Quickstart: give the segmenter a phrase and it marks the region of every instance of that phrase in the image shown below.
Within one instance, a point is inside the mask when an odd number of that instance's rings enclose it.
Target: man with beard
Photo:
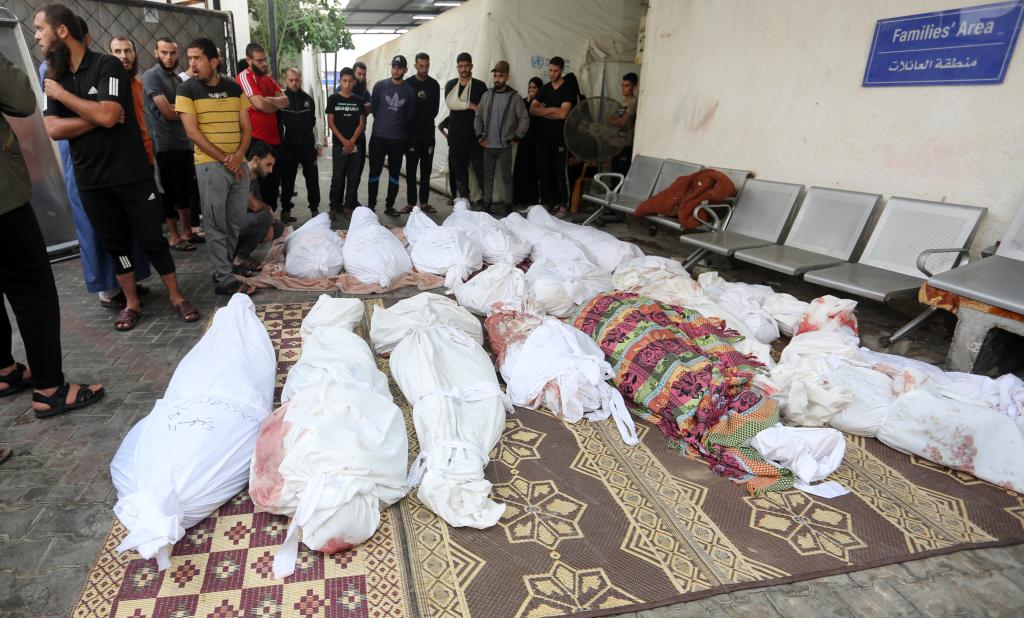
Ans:
[[[280,113],[281,118],[282,140],[278,163],[282,189],[281,204],[282,212],[290,212],[292,208],[292,200],[297,172],[301,164],[307,192],[307,200],[312,218],[317,215],[320,199],[319,180],[317,162],[322,147],[316,135],[316,105],[314,99],[301,89],[301,72],[295,67],[285,70],[286,94],[289,103]]]
[[[416,93],[415,109],[409,131],[408,145],[406,153],[407,205],[403,212],[407,214],[418,204],[425,212],[437,212],[428,202],[430,186],[429,185],[435,141],[434,132],[434,121],[439,110],[440,96],[440,84],[429,75],[430,59],[428,54],[421,52],[415,56],[415,75],[405,80]],[[417,195],[417,166],[419,170],[419,190]]]
[[[388,162],[389,177],[384,214],[395,217],[401,214],[393,209],[399,189],[399,178],[407,135],[407,128],[414,112],[415,92],[403,79],[407,69],[407,60],[403,55],[396,55],[391,62],[391,78],[375,83],[371,97],[371,106],[374,117],[374,124],[369,146],[370,167],[368,181],[368,208],[375,209],[380,178],[386,156]]]
[[[119,310],[125,306],[125,297],[117,281],[109,253],[103,248],[90,222],[80,199],[69,140],[56,140],[61,159],[61,166],[79,246],[79,254],[83,275],[83,281],[88,292],[98,294],[100,305],[105,308]],[[137,283],[147,279],[151,275],[149,264],[144,253],[136,242],[133,252],[133,259]],[[82,36],[82,43],[87,48],[91,45],[92,41],[87,24],[80,16],[76,16]],[[39,66],[39,82],[42,89],[49,64],[44,61]],[[150,292],[141,282],[136,284],[140,296],[145,296]]]
[[[145,111],[145,118],[155,145],[157,170],[163,192],[164,216],[172,247],[186,251],[201,239],[192,233],[192,206],[198,191],[196,184],[193,161],[193,149],[174,107],[177,88],[183,82],[177,73],[179,51],[176,43],[166,36],[157,40],[154,53],[157,63],[142,75],[142,100]],[[111,44],[112,50],[117,39]]]
[[[483,150],[477,140],[474,126],[477,107],[487,87],[483,82],[472,77],[472,56],[464,51],[457,56],[457,68],[459,77],[451,80],[445,86],[446,103],[450,111],[447,127],[447,135],[451,168],[450,173],[454,176],[457,195],[469,199],[469,168],[471,164],[478,184],[483,185]]]
[[[215,292],[224,296],[239,292],[250,294],[255,290],[243,286],[234,276],[233,259],[236,252],[240,231],[245,224],[249,185],[249,178],[246,155],[251,137],[250,103],[239,84],[219,74],[220,53],[210,39],[202,37],[194,40],[187,46],[187,57],[193,77],[178,87],[175,106],[188,137],[195,144],[194,157],[209,255],[214,265]]]
[[[355,85],[353,89],[353,95],[362,100],[365,116],[368,118],[372,112],[370,101],[371,94],[368,87],[367,80],[367,67],[362,61],[356,61],[352,67],[355,80]],[[363,155],[359,161],[359,177],[360,179],[368,158],[366,133],[364,130],[360,135],[356,145],[358,149]],[[356,205],[362,205],[357,198]]]
[[[126,298],[126,305],[113,324],[118,331],[131,330],[142,316],[132,259],[133,241],[138,243],[160,275],[176,313],[186,322],[198,321],[199,312],[182,297],[177,281],[174,262],[161,231],[162,207],[156,193],[152,166],[148,164],[131,94],[131,78],[117,59],[84,48],[77,19],[67,7],[54,3],[38,10],[34,16],[35,36],[49,64],[44,86],[46,97],[45,124],[51,139],[70,139],[80,197],[97,236],[112,258],[117,279]]]
[[[259,43],[250,43],[246,48],[246,61],[249,67],[238,74],[237,81],[248,98],[250,103],[249,114],[252,131],[252,143],[263,142],[277,149],[281,142],[278,127],[277,112],[288,106],[288,98],[273,77],[268,74],[269,68],[267,53]],[[264,200],[275,212],[277,208],[280,177],[276,171],[260,179],[261,192]],[[296,221],[287,210],[282,207],[281,221],[287,223]]]
[[[508,85],[509,63],[503,60],[497,62],[492,71],[494,87],[483,95],[475,119],[475,132],[484,151],[484,175],[483,198],[485,211],[492,214],[493,187],[496,174],[500,172],[503,184],[503,195],[507,204],[512,204],[512,149],[526,134],[529,128],[529,116],[525,106],[521,105],[518,93]]]

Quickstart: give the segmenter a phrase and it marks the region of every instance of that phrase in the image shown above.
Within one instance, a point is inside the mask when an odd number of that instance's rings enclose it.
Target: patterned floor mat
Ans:
[[[734,590],[826,576],[968,548],[1024,542],[1024,497],[979,480],[894,451],[872,439],[848,438],[846,461],[833,478],[853,490],[849,495],[827,501],[795,490],[755,497],[667,447],[658,429],[640,424],[641,445],[625,447],[612,423],[568,425],[545,413],[519,410],[507,420],[505,432],[486,471],[496,499],[508,505],[500,524],[485,531],[450,528],[412,495],[384,512],[380,529],[371,540],[345,553],[328,556],[302,549],[296,573],[281,582],[271,578],[272,559],[287,529],[287,519],[257,512],[244,492],[192,529],[174,548],[171,567],[163,571],[132,553],[117,555],[115,548],[127,531],[116,521],[71,615],[78,617],[281,617],[520,616],[603,615],[643,609]],[[256,307],[279,353],[277,394],[299,353],[301,319],[312,303]],[[396,402],[406,413],[412,458],[418,450],[408,405],[392,381]],[[380,368],[387,373],[387,359],[379,359]]]

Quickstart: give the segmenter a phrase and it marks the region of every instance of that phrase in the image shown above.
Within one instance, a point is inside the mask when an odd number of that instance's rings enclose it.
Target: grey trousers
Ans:
[[[273,213],[268,207],[258,212],[246,211],[245,223],[239,235],[235,257],[249,258],[259,245],[263,243],[268,230],[273,226],[275,231],[271,238],[277,239],[283,232],[283,222],[275,221]]]
[[[240,233],[246,222],[249,175],[247,165],[242,165],[243,175],[239,180],[220,163],[212,162],[199,164],[195,166],[203,216],[203,228],[206,235],[207,251],[213,263],[218,286],[225,286],[233,280],[232,266],[239,239]]]
[[[484,173],[483,200],[485,204],[493,204],[493,191],[495,178],[499,171],[502,177],[501,194],[505,203],[511,203],[512,199],[512,148],[507,147],[503,148],[484,148]]]

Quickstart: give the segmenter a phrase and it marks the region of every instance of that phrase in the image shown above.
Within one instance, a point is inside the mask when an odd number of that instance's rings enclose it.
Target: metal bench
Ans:
[[[928,280],[929,286],[964,297],[977,300],[1007,312],[1024,316],[1024,206],[1017,213],[1006,232],[995,254],[954,269],[931,276]],[[958,312],[958,320],[947,363],[952,371],[972,371],[986,334],[994,327],[1024,335],[1024,322],[1007,317],[996,316],[962,307]],[[966,254],[966,250],[931,251],[931,255],[942,253]]]
[[[943,272],[956,267],[972,241],[986,209],[978,207],[894,197],[889,199],[857,263],[847,263],[808,272],[804,277],[806,281],[881,302],[888,302],[894,295],[917,290],[932,273]],[[886,345],[904,338],[937,310],[930,307],[881,343]]]
[[[731,257],[737,250],[773,245],[779,242],[790,220],[803,189],[803,185],[755,179],[750,179],[745,185],[734,206],[717,204],[699,206],[694,214],[712,227],[714,231],[682,235],[679,240],[684,244],[694,247],[695,251],[687,258],[684,266],[689,269],[709,253]],[[724,209],[724,216],[717,213],[717,209]]]
[[[722,172],[728,176],[733,181],[736,192],[734,199],[738,199],[745,185],[746,181],[754,176],[753,172],[746,170],[741,170],[730,168],[715,166],[709,166],[709,168]]]
[[[595,184],[603,190],[596,194],[587,193],[583,197],[584,201],[598,205],[598,209],[583,222],[584,226],[599,217],[606,208],[631,212],[643,201],[649,197],[660,175],[664,160],[638,154],[633,160],[626,175],[610,172],[596,174],[593,179]],[[610,180],[612,184],[607,184],[606,179]]]
[[[794,276],[802,275],[808,271],[846,262],[850,259],[862,237],[867,224],[881,199],[881,195],[816,187],[812,187],[808,191],[784,244],[737,250],[734,255],[737,259]]]

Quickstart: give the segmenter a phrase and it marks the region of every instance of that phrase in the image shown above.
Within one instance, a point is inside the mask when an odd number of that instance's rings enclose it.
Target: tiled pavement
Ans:
[[[0,401],[0,445],[13,447],[15,456],[0,466],[0,616],[65,616],[74,602],[111,522],[115,493],[110,482],[109,462],[128,429],[148,412],[165,387],[177,363],[198,338],[206,318],[227,299],[214,295],[208,280],[209,265],[202,248],[193,254],[174,253],[184,294],[205,314],[200,322],[186,325],[174,316],[158,283],[145,308],[147,315],[134,331],[119,334],[112,329],[113,312],[100,308],[95,296],[84,292],[78,259],[55,264],[53,268],[61,298],[65,372],[71,380],[103,382],[108,392],[105,401],[89,409],[48,420],[35,420],[30,411],[28,393]],[[971,551],[789,585],[720,595],[700,601],[632,614],[645,617],[754,615],[759,616],[941,616],[1024,615],[1024,546]],[[948,345],[942,321],[935,321],[911,341],[898,346],[895,351],[939,363]],[[906,316],[872,303],[862,303],[858,312],[866,345],[875,346],[880,332],[894,330]],[[807,301],[822,291],[757,269],[733,270],[727,263],[715,264],[732,279],[770,283]],[[648,236],[645,225],[612,225],[607,229],[640,242],[649,254],[680,255],[671,235]],[[310,294],[263,290],[256,303],[311,300]],[[431,202],[443,213],[447,208],[444,197],[434,194]],[[297,197],[296,215],[305,219],[304,196]],[[17,335],[15,357],[25,358]],[[326,197],[326,172],[320,180]]]

